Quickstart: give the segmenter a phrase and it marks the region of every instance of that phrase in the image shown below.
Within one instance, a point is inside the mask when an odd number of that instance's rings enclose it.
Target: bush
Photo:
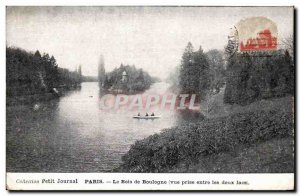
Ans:
[[[202,157],[223,152],[229,152],[242,145],[251,146],[275,138],[293,137],[293,121],[292,112],[273,110],[268,111],[259,111],[233,114],[231,116],[212,119],[206,119],[199,123],[193,123],[164,130],[162,133],[153,135],[143,140],[136,142],[131,148],[127,154],[123,156],[123,163],[118,170],[126,172],[165,172],[183,163],[187,165],[195,163]]]

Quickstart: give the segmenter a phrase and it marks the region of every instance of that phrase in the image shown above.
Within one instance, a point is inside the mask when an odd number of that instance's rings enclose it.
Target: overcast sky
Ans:
[[[152,75],[163,78],[167,77],[171,69],[180,63],[181,56],[187,44],[190,40],[197,50],[201,44],[205,52],[211,49],[224,49],[230,29],[242,19],[250,17],[265,16],[277,24],[279,40],[293,33],[293,9],[285,7],[247,7],[241,8],[235,7],[119,7],[7,7],[7,45],[19,47],[29,51],[40,50],[41,53],[46,52],[55,57],[59,66],[73,70],[81,63],[83,75],[97,75],[97,68],[101,53],[104,57],[105,67],[108,72],[121,64],[132,64],[147,71]]]

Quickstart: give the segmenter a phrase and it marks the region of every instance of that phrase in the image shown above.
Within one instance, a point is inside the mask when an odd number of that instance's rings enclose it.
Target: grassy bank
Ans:
[[[226,116],[220,116],[213,118],[209,118],[197,123],[192,123],[164,130],[160,134],[156,134],[135,143],[123,158],[123,164],[116,170],[122,172],[293,172],[293,125],[292,100],[291,97],[276,99],[265,102],[260,108],[256,106],[262,103],[254,103],[248,106],[231,108],[231,113],[226,112]]]

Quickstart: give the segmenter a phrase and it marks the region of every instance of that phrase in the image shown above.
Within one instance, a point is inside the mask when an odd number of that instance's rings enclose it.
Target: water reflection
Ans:
[[[97,83],[83,83],[81,90],[71,92],[58,100],[53,100],[40,104],[39,110],[34,111],[32,105],[28,105],[12,106],[7,108],[7,170],[11,172],[104,172],[109,171],[118,166],[121,162],[122,155],[126,153],[134,142],[161,131],[162,129],[172,127],[183,121],[191,119],[189,115],[195,115],[186,111],[180,113],[170,110],[157,110],[156,113],[162,116],[160,119],[150,120],[143,120],[133,119],[132,116],[137,115],[136,111],[116,110],[103,111],[99,107],[100,98],[102,95],[98,89]],[[155,83],[145,94],[155,93],[158,94],[167,92],[168,85],[164,83]]]

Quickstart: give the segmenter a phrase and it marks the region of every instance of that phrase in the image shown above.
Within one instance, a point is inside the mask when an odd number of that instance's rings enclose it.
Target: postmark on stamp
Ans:
[[[277,39],[278,35],[277,26],[274,22],[269,19],[265,17],[250,17],[252,18],[247,18],[240,21],[238,23],[236,26],[238,30],[239,34],[239,52],[252,51],[258,51],[277,50]]]
[[[230,32],[228,36],[228,42],[226,47],[225,48],[225,53],[229,58],[233,56],[238,50],[239,46],[239,34],[237,29],[234,25],[234,27],[230,29]]]
[[[225,49],[225,54],[230,58],[236,53],[250,52],[261,51],[272,51],[277,50],[278,44],[278,35],[277,26],[274,22],[269,19],[265,17],[252,17],[250,18],[242,19],[232,28],[228,36],[228,43]]]

